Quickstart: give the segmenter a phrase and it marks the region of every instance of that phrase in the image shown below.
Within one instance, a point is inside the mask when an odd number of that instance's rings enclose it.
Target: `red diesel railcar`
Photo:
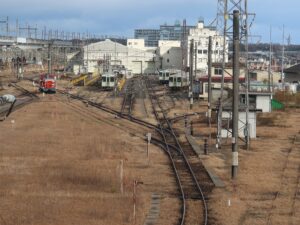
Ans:
[[[55,75],[42,74],[41,76],[40,74],[39,89],[41,92],[50,93],[55,93],[56,91],[56,79]]]

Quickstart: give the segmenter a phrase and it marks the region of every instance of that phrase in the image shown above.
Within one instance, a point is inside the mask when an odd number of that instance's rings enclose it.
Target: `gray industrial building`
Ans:
[[[284,72],[285,76],[284,81],[290,83],[300,83],[300,64],[297,64],[293,66],[284,70]]]
[[[161,40],[169,40],[178,41],[182,39],[184,33],[185,31],[188,35],[190,29],[196,27],[194,26],[184,26],[178,21],[176,21],[174,25],[168,25],[166,24],[162,25],[161,24],[159,29],[135,29],[134,35],[135,39],[144,39],[145,41],[145,46],[148,47],[158,47],[158,41]]]

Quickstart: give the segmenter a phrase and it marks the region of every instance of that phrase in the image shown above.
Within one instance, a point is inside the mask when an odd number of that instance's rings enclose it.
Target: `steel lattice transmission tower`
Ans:
[[[233,33],[233,11],[237,9],[240,13],[240,41],[242,46],[241,51],[241,62],[243,66],[244,70],[245,78],[245,82],[243,85],[245,93],[245,102],[246,120],[245,127],[244,131],[246,135],[245,140],[248,148],[249,144],[249,95],[248,91],[250,86],[248,68],[248,44],[249,30],[256,15],[248,12],[248,0],[218,0],[216,23],[216,28],[219,34],[223,34],[223,47],[222,68],[221,91],[219,104],[218,117],[217,143],[217,147],[221,147],[221,131],[223,126],[222,123],[222,117],[224,98],[224,77],[225,75],[227,58],[229,53],[228,45],[231,46],[233,39],[232,35]],[[251,20],[251,23],[248,22]]]

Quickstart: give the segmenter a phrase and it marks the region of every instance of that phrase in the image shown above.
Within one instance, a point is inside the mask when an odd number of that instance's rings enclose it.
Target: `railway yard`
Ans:
[[[0,95],[9,94],[16,96],[17,100],[9,115],[9,106],[0,106],[1,119],[0,126],[1,157],[0,162],[0,193],[1,197],[0,212],[0,225],[14,225],[109,224],[156,224],[167,225],[171,224],[250,225],[295,225],[300,223],[300,108],[290,108],[269,113],[257,113],[257,138],[250,141],[250,150],[245,150],[242,141],[239,148],[239,161],[238,178],[231,180],[231,145],[229,141],[223,144],[221,149],[215,149],[216,123],[209,129],[206,116],[207,102],[203,100],[196,100],[191,110],[187,96],[187,91],[172,91],[166,86],[159,83],[157,76],[136,76],[128,79],[120,93],[113,90],[104,90],[96,86],[73,86],[68,78],[58,79],[56,93],[48,94],[41,93],[33,83],[35,76],[27,73],[22,80],[16,80],[11,76],[2,77],[3,86]],[[205,139],[209,138],[208,143],[208,154],[204,154],[203,148]],[[147,135],[151,133],[150,143],[147,147]]]

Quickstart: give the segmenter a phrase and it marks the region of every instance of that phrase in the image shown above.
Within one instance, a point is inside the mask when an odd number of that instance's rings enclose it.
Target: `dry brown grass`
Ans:
[[[300,221],[300,215],[296,214],[292,216],[284,211],[292,209],[292,204],[288,201],[284,201],[280,204],[275,205],[275,209],[271,210],[277,192],[281,192],[287,184],[283,183],[282,178],[283,171],[289,173],[285,169],[288,153],[292,145],[290,137],[299,132],[300,117],[299,110],[293,110],[260,115],[258,119],[260,122],[257,131],[259,139],[251,141],[251,147],[250,151],[239,150],[239,163],[238,176],[236,180],[231,180],[231,147],[224,148],[220,151],[204,158],[206,164],[213,168],[226,184],[226,189],[214,190],[210,203],[210,208],[216,221],[215,224],[229,225],[236,225],[240,224],[251,225],[263,225],[268,224],[268,218],[271,214],[271,224],[287,224],[291,219],[295,221]],[[279,195],[281,199],[287,200],[294,197],[293,189],[286,191]],[[295,182],[295,177],[293,180],[289,180],[289,184]],[[227,204],[229,199],[232,205]],[[287,209],[282,212],[281,209]]]
[[[153,192],[160,193],[164,196],[176,192],[172,175],[166,156],[153,146],[151,146],[151,161],[149,165],[145,159],[145,143],[137,138],[133,138],[115,128],[88,117],[84,118],[67,107],[62,102],[57,102],[55,96],[47,95],[38,103],[34,103],[19,110],[11,115],[6,121],[1,123],[0,130],[1,149],[0,154],[0,194],[1,198],[0,211],[0,224],[16,225],[37,225],[100,224],[132,224],[132,184],[134,179],[143,181],[144,185],[139,186],[137,201],[138,206],[137,217],[137,224],[142,224],[150,206],[150,197]],[[124,160],[124,194],[120,194],[120,160]],[[170,208],[172,213],[176,213],[177,205],[173,204]],[[162,215],[163,221],[167,221],[168,215]],[[170,199],[164,199],[161,204],[166,204]],[[156,179],[159,170],[161,179]],[[15,124],[11,125],[11,120],[15,120]]]

